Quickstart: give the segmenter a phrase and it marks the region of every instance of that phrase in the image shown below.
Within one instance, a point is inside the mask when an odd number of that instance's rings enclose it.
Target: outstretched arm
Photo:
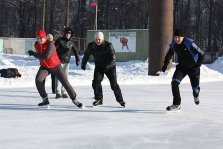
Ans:
[[[170,61],[173,57],[174,53],[174,49],[170,46],[164,60],[164,65],[162,67],[162,71],[165,72]]]

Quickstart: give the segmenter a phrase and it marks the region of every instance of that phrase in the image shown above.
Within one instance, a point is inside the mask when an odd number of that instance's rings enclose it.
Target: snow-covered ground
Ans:
[[[77,93],[78,99],[86,105],[86,109],[79,109],[74,106],[69,99],[54,99],[55,95],[51,93],[50,85],[51,83],[50,76],[47,82],[47,89],[51,104],[51,109],[38,109],[36,105],[41,99],[35,87],[34,79],[39,67],[38,61],[32,57],[17,55],[0,55],[0,69],[4,68],[15,67],[21,72],[22,77],[17,79],[10,79],[0,78],[0,148],[9,149],[62,149],[126,149],[147,149],[151,148],[158,149],[177,149],[181,148],[190,149],[219,149],[223,148],[223,94],[222,90],[223,80],[223,58],[219,58],[215,63],[201,66],[201,91],[200,98],[202,103],[198,106],[194,104],[189,79],[185,78],[180,87],[182,98],[182,108],[180,112],[176,113],[166,113],[165,108],[172,103],[172,98],[170,82],[175,66],[165,74],[158,76],[148,76],[148,61],[134,61],[117,63],[117,68],[118,82],[122,90],[123,96],[127,104],[127,108],[120,108],[119,104],[115,101],[114,95],[110,88],[107,78],[103,81],[104,105],[96,108],[92,108],[93,97],[93,91],[91,87],[94,66],[93,63],[89,63],[85,72],[74,65],[74,60],[71,61],[69,76],[69,80]]]
[[[137,85],[146,84],[170,84],[172,76],[175,70],[175,63],[172,68],[166,73],[159,76],[148,76],[148,61],[130,61],[128,62],[117,62],[117,70],[118,82],[120,85],[124,85],[139,84]],[[10,87],[8,88],[15,87],[31,87],[35,86],[35,76],[38,70],[39,66],[39,62],[36,58],[22,55],[7,55],[3,54],[5,55],[0,55],[0,69],[5,68],[13,67],[18,68],[22,75],[22,78],[16,79],[7,79],[1,78],[0,83],[0,88],[4,87],[5,88]],[[94,63],[88,63],[86,71],[81,70],[80,66],[76,67],[74,57],[71,60],[69,75],[69,79],[71,83],[74,87],[77,86],[88,86],[92,83],[94,67]],[[201,82],[223,81],[223,58],[219,58],[214,64],[202,65],[201,70]],[[105,76],[105,80],[103,82],[104,85],[109,85],[108,79]],[[47,86],[51,85],[50,77],[48,77]],[[183,81],[183,83],[188,83],[189,79],[186,77]]]

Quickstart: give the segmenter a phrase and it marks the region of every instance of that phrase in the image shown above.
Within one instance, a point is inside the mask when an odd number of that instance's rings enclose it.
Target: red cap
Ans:
[[[36,33],[36,37],[41,37],[46,38],[46,34],[45,30],[38,30]]]

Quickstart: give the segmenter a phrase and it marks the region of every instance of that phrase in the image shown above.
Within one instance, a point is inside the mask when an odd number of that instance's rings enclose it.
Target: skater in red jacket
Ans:
[[[47,94],[45,89],[45,85],[43,82],[46,77],[50,74],[52,74],[56,76],[65,88],[67,91],[72,101],[77,107],[82,108],[83,104],[76,100],[76,93],[68,81],[68,80],[62,69],[60,60],[59,59],[56,50],[56,48],[53,41],[48,41],[46,38],[46,33],[44,30],[40,30],[36,32],[36,35],[37,41],[34,45],[36,50],[36,52],[32,51],[28,51],[29,55],[39,59],[40,63],[40,67],[35,80],[37,89],[39,93],[43,100],[42,102],[37,105],[40,106],[44,106],[49,105],[49,102]]]

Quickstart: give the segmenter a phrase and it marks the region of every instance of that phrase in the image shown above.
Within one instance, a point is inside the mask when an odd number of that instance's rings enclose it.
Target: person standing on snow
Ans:
[[[171,84],[172,88],[173,100],[173,104],[167,107],[166,110],[168,111],[179,110],[181,107],[181,98],[179,89],[179,85],[185,76],[188,75],[188,76],[190,80],[193,92],[194,100],[194,101],[197,106],[200,102],[199,99],[200,85],[199,87],[200,77],[200,66],[202,65],[203,57],[204,52],[195,44],[193,40],[188,38],[184,37],[183,33],[181,29],[176,29],[174,33],[174,38],[170,44],[170,46],[167,53],[165,57],[164,64],[161,71],[165,72],[170,61],[175,53],[177,57],[178,63],[176,67],[176,69],[173,75]]]
[[[81,67],[84,71],[86,69],[86,65],[91,55],[93,56],[95,62],[94,77],[92,84],[92,86],[94,90],[95,100],[93,103],[94,106],[102,105],[103,103],[103,96],[101,83],[104,77],[104,73],[107,76],[110,82],[111,88],[114,92],[116,99],[117,102],[124,108],[126,104],[123,100],[121,90],[117,82],[116,67],[115,51],[111,43],[108,42],[104,40],[104,34],[101,32],[97,32],[95,35],[95,41],[91,42],[88,44],[83,57]]]
[[[76,100],[76,93],[68,81],[68,80],[61,66],[61,63],[58,57],[56,50],[56,48],[53,41],[47,41],[46,37],[46,33],[45,30],[38,30],[36,33],[37,42],[34,45],[36,52],[29,50],[28,53],[29,55],[39,59],[40,63],[40,67],[37,73],[35,80],[37,89],[39,93],[43,100],[42,102],[37,105],[40,106],[44,106],[49,105],[48,95],[47,94],[45,89],[45,85],[43,82],[48,75],[51,74],[55,75],[63,85],[67,91],[72,101],[77,107],[82,108],[83,104]]]
[[[62,68],[68,78],[68,72],[69,64],[72,53],[74,54],[76,60],[76,64],[78,67],[80,60],[78,55],[78,51],[76,47],[72,41],[71,42],[71,38],[73,35],[73,31],[70,27],[66,27],[63,32],[65,32],[64,33],[63,37],[58,38],[55,43],[56,49],[57,49],[57,53],[61,62],[61,64]],[[66,91],[63,85],[59,82],[58,81],[57,77],[56,79],[56,83],[54,84],[57,84],[56,89],[56,96],[55,98],[57,99],[62,97],[63,98],[68,98]]]

